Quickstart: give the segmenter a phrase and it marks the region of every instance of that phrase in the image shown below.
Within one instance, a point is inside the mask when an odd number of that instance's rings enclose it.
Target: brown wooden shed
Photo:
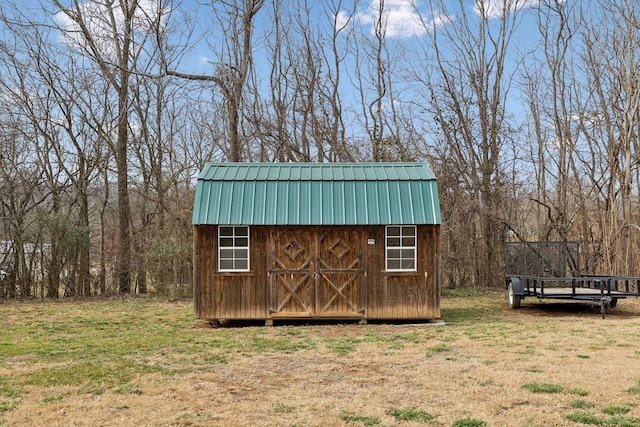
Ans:
[[[194,237],[194,301],[196,317],[213,321],[240,319],[263,319],[269,325],[275,320],[308,318],[357,319],[364,323],[369,319],[404,319],[427,320],[440,318],[439,235],[441,220],[436,179],[428,165],[423,163],[301,163],[208,163],[199,175],[193,213]]]

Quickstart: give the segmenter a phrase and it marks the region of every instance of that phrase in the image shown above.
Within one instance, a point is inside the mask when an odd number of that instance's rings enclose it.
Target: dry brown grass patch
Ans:
[[[508,310],[502,292],[489,291],[442,299],[443,315],[448,325],[338,324],[264,327],[250,326],[213,329],[197,327],[203,323],[192,318],[190,301],[168,302],[137,300],[42,304],[0,304],[0,317],[11,319],[12,331],[2,331],[0,352],[0,424],[10,426],[27,425],[274,426],[379,425],[383,426],[452,425],[460,420],[483,421],[489,426],[581,426],[572,416],[583,413],[612,423],[640,419],[636,390],[639,386],[640,301],[624,300],[602,321],[598,308],[557,305],[526,300],[521,310]],[[43,372],[66,374],[66,369],[83,363],[111,365],[112,370],[76,378],[77,384],[70,384],[67,376],[59,382],[31,381]],[[558,386],[555,393],[530,391],[526,384]],[[421,418],[399,418],[399,414],[429,414]]]

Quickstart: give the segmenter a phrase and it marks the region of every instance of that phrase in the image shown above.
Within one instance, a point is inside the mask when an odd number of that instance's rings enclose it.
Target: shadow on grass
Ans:
[[[360,319],[335,319],[329,318],[323,319],[309,318],[303,319],[279,319],[273,321],[272,327],[307,326],[323,326],[360,325]],[[192,327],[195,329],[215,329],[219,328],[224,329],[261,328],[265,328],[265,320],[245,319],[235,319],[231,320],[225,320],[218,323],[203,321],[199,321]],[[427,325],[441,325],[445,321],[441,319],[368,319],[364,325],[391,325],[404,326]]]

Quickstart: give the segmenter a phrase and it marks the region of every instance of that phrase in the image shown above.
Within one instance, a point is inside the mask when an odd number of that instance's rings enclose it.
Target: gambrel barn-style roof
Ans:
[[[441,224],[436,178],[426,163],[207,163],[199,176],[193,215],[193,225],[216,224],[278,225],[371,225],[394,224]]]

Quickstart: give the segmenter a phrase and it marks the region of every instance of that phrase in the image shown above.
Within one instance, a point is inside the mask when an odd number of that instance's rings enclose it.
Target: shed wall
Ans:
[[[364,308],[363,317],[367,319],[440,319],[440,288],[438,255],[439,237],[439,225],[418,225],[417,230],[418,235],[417,272],[385,272],[385,226],[346,226],[333,228],[362,239],[356,246],[361,253],[362,267],[357,292],[350,296],[346,293],[350,288],[344,289],[348,300],[357,300],[358,307]],[[217,225],[196,225],[194,235],[194,305],[196,317],[206,319],[271,319],[273,308],[277,306],[277,301],[273,301],[278,282],[271,276],[272,260],[276,257],[274,239],[291,228],[284,226],[250,226],[250,272],[217,272]],[[308,234],[308,242],[317,239],[323,229],[296,227],[297,233]]]
[[[194,236],[194,309],[196,318],[213,319],[262,319],[267,318],[267,277],[268,269],[265,255],[266,251],[267,231],[266,227],[251,227],[250,236],[250,253],[251,272],[219,272],[217,264],[218,243],[217,234],[218,230],[217,226],[196,226]]]
[[[413,272],[391,272],[385,271],[384,240],[384,227],[371,227],[369,238],[375,238],[376,246],[368,245],[368,260],[367,319],[435,319],[440,318],[440,290],[438,249],[439,245],[439,227],[430,225],[420,225],[417,230],[418,236],[418,257],[417,270]]]

